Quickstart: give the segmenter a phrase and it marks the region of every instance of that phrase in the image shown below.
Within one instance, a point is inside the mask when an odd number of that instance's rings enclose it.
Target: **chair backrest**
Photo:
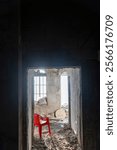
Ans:
[[[34,125],[39,126],[40,124],[40,118],[39,114],[34,114]]]

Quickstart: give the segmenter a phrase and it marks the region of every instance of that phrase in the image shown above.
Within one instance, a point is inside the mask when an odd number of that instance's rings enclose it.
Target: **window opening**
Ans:
[[[47,94],[46,89],[46,76],[45,71],[40,69],[38,75],[37,73],[34,77],[34,101],[37,101],[41,98],[46,97]]]

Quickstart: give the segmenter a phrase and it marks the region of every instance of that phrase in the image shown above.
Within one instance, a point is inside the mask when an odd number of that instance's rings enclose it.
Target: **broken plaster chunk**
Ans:
[[[55,113],[55,115],[56,117],[61,119],[65,119],[66,115],[66,113],[64,109],[62,108],[58,109]]]
[[[36,105],[47,105],[47,97],[42,97],[44,98],[40,98],[37,102]]]

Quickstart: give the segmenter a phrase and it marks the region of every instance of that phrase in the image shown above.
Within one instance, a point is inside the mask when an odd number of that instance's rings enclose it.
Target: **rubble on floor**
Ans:
[[[63,124],[64,127],[63,127],[60,125],[61,128],[58,128],[60,129],[53,132],[53,128],[52,131],[52,135],[50,136],[46,133],[43,134],[42,139],[40,139],[38,135],[33,137],[33,143],[32,150],[81,150],[80,146],[79,146],[77,138],[73,131],[69,126],[68,124]]]
[[[66,113],[64,109],[62,108],[58,109],[55,113],[55,117],[57,118],[64,119],[66,118]]]

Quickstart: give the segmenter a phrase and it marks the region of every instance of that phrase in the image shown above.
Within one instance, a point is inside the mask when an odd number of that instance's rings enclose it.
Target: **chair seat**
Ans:
[[[42,120],[40,120],[40,122],[42,125],[46,123],[46,121]]]

